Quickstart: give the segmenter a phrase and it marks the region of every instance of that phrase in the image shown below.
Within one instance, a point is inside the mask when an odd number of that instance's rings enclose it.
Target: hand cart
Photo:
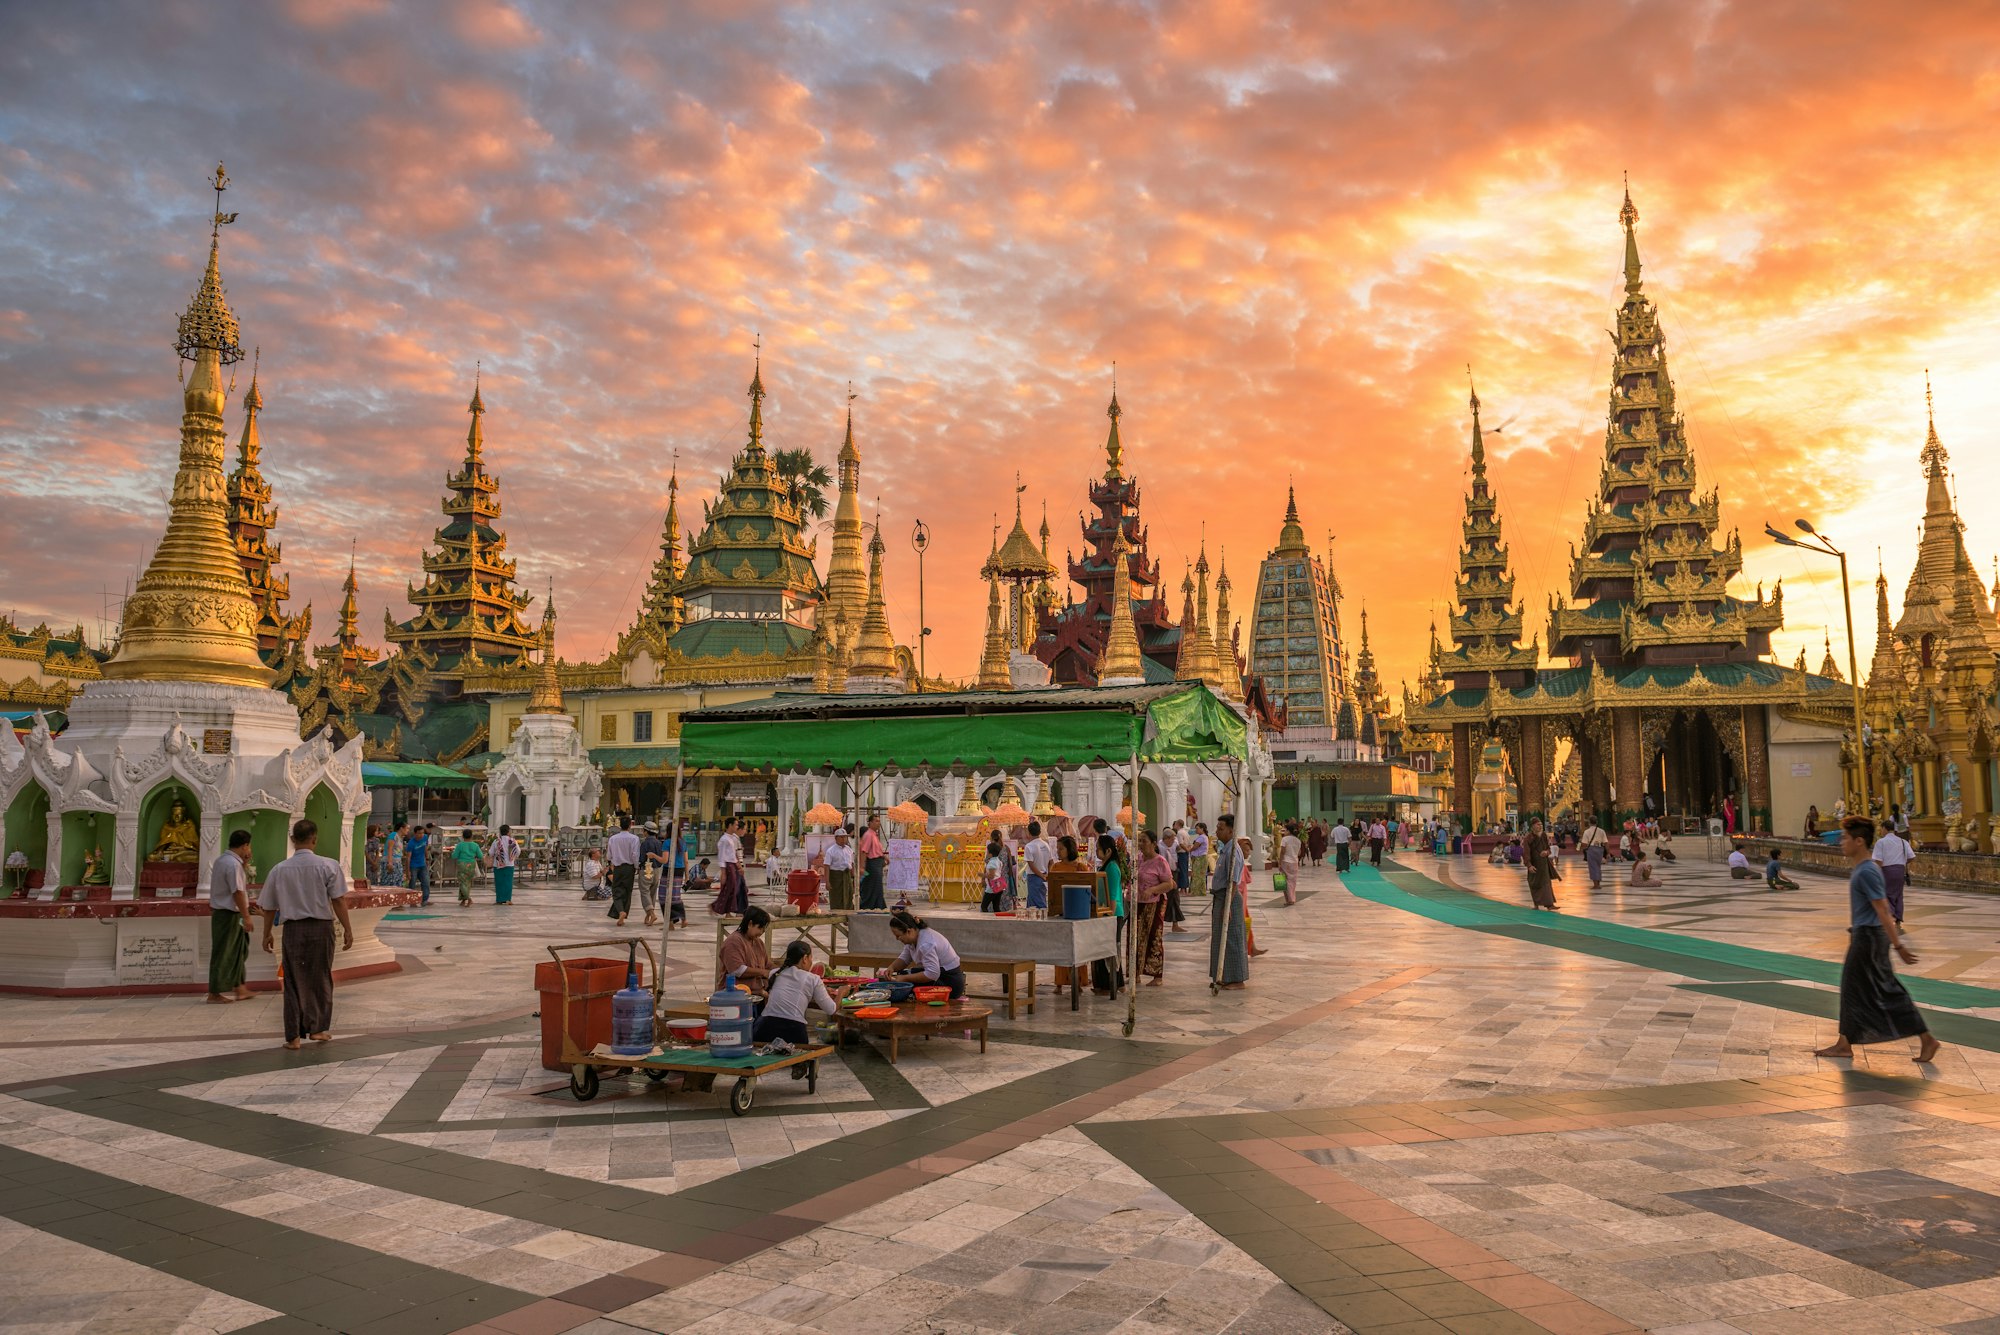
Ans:
[[[634,943],[645,949],[653,994],[654,1050],[646,1054],[613,1054],[606,1044],[587,1050],[579,1046],[565,1021],[562,1030],[562,1060],[570,1069],[570,1092],[581,1102],[596,1098],[604,1072],[626,1077],[639,1072],[656,1085],[675,1072],[689,1078],[689,1087],[699,1090],[711,1089],[718,1075],[736,1075],[726,1100],[733,1115],[742,1116],[752,1107],[757,1079],[775,1071],[805,1064],[808,1093],[816,1092],[819,1058],[833,1054],[831,1045],[814,1045],[779,1054],[757,1052],[734,1058],[712,1057],[704,1046],[664,1047],[660,1006],[660,972],[654,947],[646,938],[637,937],[548,946],[563,988],[563,1013],[566,1022],[574,1003],[605,999],[613,993],[572,991],[571,971],[563,966],[562,951],[628,948]]]

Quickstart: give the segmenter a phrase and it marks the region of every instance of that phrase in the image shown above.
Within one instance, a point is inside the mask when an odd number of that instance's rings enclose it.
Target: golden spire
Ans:
[[[1306,539],[1299,520],[1294,487],[1288,483],[1288,504],[1276,551],[1285,554],[1303,554],[1307,549]]]
[[[994,547],[984,572],[989,585],[989,601],[984,641],[977,686],[981,690],[1005,690],[1010,688],[1011,682],[1007,635],[1003,620],[999,580],[997,571],[998,549],[996,531]]]
[[[1038,793],[1030,813],[1044,821],[1054,815],[1057,809],[1052,794],[1051,776],[1046,770],[1039,775]]]
[[[481,419],[486,411],[480,391],[480,384],[483,367],[476,363],[475,376],[475,388],[467,409],[471,417],[466,443],[466,473],[470,475],[476,472],[482,460],[483,440],[483,429]]]
[[[1217,583],[1217,608],[1215,630],[1215,665],[1220,693],[1227,699],[1240,699],[1242,695],[1241,673],[1232,637],[1229,604],[1230,581],[1226,570],[1226,547],[1221,552]]]
[[[1625,232],[1625,290],[1631,296],[1637,296],[1641,289],[1641,266],[1634,228],[1640,217],[1630,195],[1629,173],[1626,178],[1624,197],[1619,217]]]
[[[243,401],[245,419],[238,449],[238,471],[252,474],[259,469],[261,444],[257,418],[264,404],[258,387],[258,372],[262,351],[258,349],[253,355],[253,373],[251,382]]]
[[[1824,654],[1819,672],[1820,676],[1836,681],[1843,681],[1844,677],[1832,653],[1829,632],[1823,632]]]
[[[560,714],[565,712],[562,693],[557,673],[557,662],[555,650],[555,627],[557,615],[551,581],[541,629],[542,658],[537,681],[526,710],[527,714]]]
[[[968,772],[958,809],[959,815],[979,815],[982,811],[982,805],[979,797],[975,773]]]
[[[1204,640],[1195,632],[1197,627],[1194,598],[1195,585],[1191,564],[1184,570],[1183,591],[1183,607],[1180,624],[1181,635],[1177,653],[1175,675],[1176,681],[1197,681],[1202,679],[1199,649]]]
[[[166,531],[124,608],[117,652],[101,671],[107,679],[199,681],[249,687],[268,687],[274,676],[259,658],[256,633],[259,614],[228,528],[227,480],[222,469],[227,446],[223,416],[225,395],[219,368],[242,357],[237,321],[228,309],[219,275],[219,228],[236,217],[220,210],[221,193],[229,182],[219,163],[213,182],[217,197],[207,270],[178,327],[175,349],[194,366],[185,386],[180,448]]]
[[[880,529],[879,508],[869,546],[870,564],[865,613],[860,628],[853,661],[850,670],[853,675],[875,678],[894,677],[897,670],[894,641],[887,621],[883,574],[885,546]]]
[[[1117,529],[1113,552],[1113,576],[1111,594],[1111,618],[1105,646],[1098,661],[1098,685],[1135,684],[1144,682],[1144,665],[1131,608],[1129,557],[1130,551],[1122,523]]]
[[[1123,413],[1117,398],[1115,384],[1115,361],[1113,365],[1112,391],[1107,413],[1110,423],[1106,446],[1108,464],[1105,476],[1108,480],[1119,480],[1122,476],[1122,444],[1120,439],[1118,422]]]
[[[336,639],[342,650],[351,650],[359,645],[360,635],[358,624],[358,588],[354,555],[351,547],[350,568],[344,583],[344,595],[340,611],[340,621]]]
[[[1925,373],[1925,387],[1927,418],[1927,440],[1919,456],[1928,480],[1939,481],[1944,479],[1948,455],[1937,433],[1935,425],[1933,394],[1927,367]]]
[[[869,575],[864,558],[865,535],[858,495],[861,472],[861,456],[854,442],[852,404],[855,395],[849,390],[846,431],[838,462],[838,497],[834,514],[832,549],[825,579],[826,598],[846,613],[851,623],[859,625],[866,616],[869,593]]]
[[[756,350],[752,381],[747,392],[751,402],[748,444],[745,452],[754,459],[763,459],[765,451],[762,437],[763,423],[761,406],[765,393],[761,380],[761,334],[755,342]]]
[[[845,692],[853,648],[853,636],[843,610],[836,608],[829,646],[829,659],[826,689],[829,693],[839,694]]]

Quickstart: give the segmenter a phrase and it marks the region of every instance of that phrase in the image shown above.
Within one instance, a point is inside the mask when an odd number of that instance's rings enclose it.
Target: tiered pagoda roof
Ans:
[[[288,692],[301,713],[302,733],[309,736],[330,724],[343,743],[364,730],[360,717],[377,711],[386,677],[374,668],[380,651],[362,643],[359,626],[358,583],[353,560],[344,583],[338,628],[334,643],[313,649],[314,669],[293,681]]]
[[[258,418],[263,404],[256,369],[243,401],[245,416],[238,449],[237,465],[227,482],[230,534],[259,614],[256,629],[259,656],[273,669],[285,669],[311,630],[311,610],[288,616],[283,607],[289,596],[289,577],[278,570],[282,547],[270,538],[280,515],[272,503],[273,491],[260,469],[261,444]]]
[[[704,528],[692,544],[677,587],[686,619],[671,637],[670,649],[688,658],[744,654],[765,655],[803,652],[811,642],[813,614],[827,596],[816,566],[817,542],[806,538],[806,518],[779,477],[763,441],[761,362],[747,391],[751,401],[748,442],[719,481],[716,500],[704,504]]]
[[[1539,645],[1522,645],[1523,612],[1515,602],[1515,580],[1503,536],[1497,500],[1488,478],[1477,388],[1470,391],[1471,431],[1471,487],[1466,497],[1455,599],[1458,605],[1449,622],[1454,648],[1444,656],[1443,670],[1457,685],[1483,684],[1489,673],[1502,675],[1509,684],[1520,684],[1533,674],[1540,660]]]
[[[466,672],[490,665],[509,665],[523,661],[540,648],[540,636],[520,616],[533,602],[532,596],[515,590],[516,564],[505,557],[506,537],[496,526],[501,513],[498,478],[484,469],[482,418],[486,411],[477,384],[467,409],[471,416],[462,468],[445,479],[449,492],[441,504],[448,523],[434,533],[434,548],[423,556],[424,584],[408,586],[407,597],[418,609],[417,615],[401,624],[385,616],[385,637],[401,649],[422,648],[438,685],[455,695]]]
[[[1741,540],[1734,532],[1718,547],[1719,502],[1715,491],[1697,495],[1695,464],[1677,407],[1657,309],[1643,292],[1635,226],[1639,216],[1627,191],[1619,217],[1625,233],[1625,299],[1616,316],[1614,357],[1598,495],[1589,507],[1582,549],[1571,551],[1571,605],[1551,604],[1550,651],[1573,659],[1632,665],[1748,661],[1769,654],[1771,633],[1782,625],[1781,597],[1739,600],[1727,588],[1742,566]]]
[[[663,656],[671,638],[685,622],[685,602],[679,591],[685,568],[678,508],[678,470],[670,475],[667,506],[663,523],[659,555],[654,562],[635,622],[620,638],[617,657],[628,660],[641,649],[649,651],[657,658]]]
[[[1106,411],[1110,424],[1105,449],[1107,466],[1101,479],[1091,482],[1088,495],[1097,513],[1080,527],[1086,548],[1083,558],[1068,560],[1069,580],[1082,588],[1082,600],[1041,614],[1033,653],[1050,667],[1054,681],[1064,685],[1094,685],[1099,678],[1099,662],[1111,628],[1116,545],[1121,534],[1129,553],[1125,556],[1133,621],[1148,680],[1171,681],[1180,656],[1180,626],[1162,588],[1158,564],[1149,555],[1147,531],[1140,520],[1140,488],[1136,479],[1125,476],[1119,422],[1123,413],[1114,390]]]
[[[1927,497],[1917,560],[1906,589],[1902,613],[1895,623],[1895,636],[1918,669],[1931,667],[1937,649],[1956,634],[1962,650],[1972,646],[1968,631],[1956,627],[1975,627],[1991,652],[2000,652],[2000,629],[1982,583],[1976,576],[1963,539],[1964,526],[1956,511],[1948,468],[1949,456],[1937,433],[1930,389],[1926,384],[1927,438],[1919,457],[1925,473]],[[1958,616],[1961,602],[1965,605],[1963,617]]]

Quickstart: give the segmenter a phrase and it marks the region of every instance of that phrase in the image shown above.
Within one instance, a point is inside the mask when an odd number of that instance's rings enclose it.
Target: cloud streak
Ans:
[[[850,379],[869,493],[882,496],[896,633],[915,637],[915,557],[897,536],[922,516],[938,536],[925,567],[935,669],[972,672],[985,599],[974,578],[999,501],[1017,470],[1069,548],[1101,443],[1113,359],[1156,552],[1174,570],[1206,531],[1246,590],[1295,478],[1308,533],[1338,532],[1337,561],[1391,678],[1414,672],[1455,565],[1468,362],[1499,435],[1493,474],[1536,631],[1596,480],[1619,264],[1619,172],[1632,171],[1649,292],[1659,301],[1702,478],[1750,540],[1746,581],[1787,581],[1786,655],[1841,623],[1833,574],[1755,539],[1764,520],[1809,514],[1858,554],[1880,543],[1899,596],[1921,510],[1922,368],[1931,367],[1962,496],[2000,484],[1995,272],[1983,226],[2000,205],[2000,46],[1985,6],[1544,4],[1533,15],[1416,0],[1391,6],[1240,3],[915,5],[374,3],[327,0],[249,7],[187,4],[17,7],[0,31],[0,567],[23,614],[92,619],[159,531],[178,424],[170,330],[202,263],[203,173],[220,155],[236,180],[224,271],[247,341],[263,346],[264,437],[295,594],[330,612],[355,541],[368,627],[399,614],[462,440],[473,363],[483,360],[490,464],[502,476],[509,545],[530,588],[556,581],[568,657],[600,655],[629,618],[655,548],[670,461],[698,496],[742,442],[750,337],[764,335],[772,442],[833,454]],[[1968,544],[1981,557],[2000,544],[1991,516],[1968,504]]]

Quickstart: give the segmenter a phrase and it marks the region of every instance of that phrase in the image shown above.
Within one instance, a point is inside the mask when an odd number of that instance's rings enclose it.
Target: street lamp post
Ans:
[[[920,629],[918,650],[919,660],[919,677],[917,689],[920,693],[923,689],[923,679],[927,675],[925,651],[930,630],[925,619],[923,559],[931,539],[929,530],[922,520],[917,519],[910,540],[918,558],[918,588]]]
[[[1813,541],[1808,541],[1779,531],[1767,522],[1765,533],[1781,545],[1833,555],[1838,560],[1845,618],[1854,718],[1854,750],[1863,815],[1873,816],[1872,786],[1866,746],[1866,728],[1863,700],[1863,686],[1858,668],[1846,554],[1805,520],[1797,519],[1794,526]]]

